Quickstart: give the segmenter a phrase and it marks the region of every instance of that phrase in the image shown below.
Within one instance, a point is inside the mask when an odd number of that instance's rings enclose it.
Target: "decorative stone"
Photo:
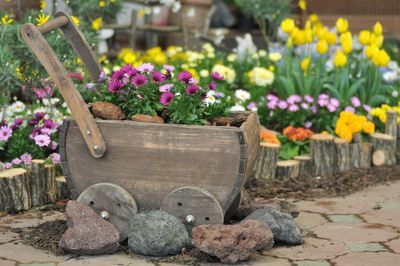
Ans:
[[[59,243],[60,247],[69,252],[82,255],[96,255],[116,252],[119,247],[119,238],[120,238],[118,230],[110,223],[103,219],[88,206],[82,203],[75,201],[68,201],[66,208],[66,212],[68,229],[62,237]]]
[[[154,116],[141,114],[136,114],[131,117],[131,120],[138,122],[155,123],[164,123],[164,119],[158,116]]]
[[[247,220],[235,225],[228,225],[216,224],[204,225],[193,228],[192,233],[192,244],[204,252],[217,257],[224,263],[236,263],[239,261],[247,260],[253,251],[271,249],[274,244],[274,238],[271,229],[265,224],[261,222],[253,220]]]
[[[182,222],[174,216],[162,211],[151,211],[147,213],[140,213],[136,215],[130,220],[128,232],[128,244],[132,251],[139,254],[154,256],[160,256],[175,255],[181,252],[186,247],[190,246],[190,240],[188,232]]]
[[[109,102],[97,102],[93,104],[92,108],[92,112],[94,116],[105,120],[121,120],[125,118],[125,116],[120,107],[117,106]]]
[[[286,244],[295,245],[302,244],[303,241],[300,228],[294,220],[292,216],[286,213],[283,213],[273,208],[266,208],[264,209],[260,209],[252,212],[249,216],[244,219],[249,220],[256,220],[264,223],[269,226],[274,234],[275,240]]]

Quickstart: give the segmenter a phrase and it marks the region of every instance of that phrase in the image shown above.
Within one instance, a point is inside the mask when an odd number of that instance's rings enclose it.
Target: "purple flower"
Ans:
[[[52,163],[56,165],[60,163],[61,159],[60,154],[56,153],[52,153],[50,156],[50,157],[52,161]]]
[[[34,126],[39,122],[37,120],[33,119],[28,121],[28,125],[33,126]]]
[[[331,98],[329,102],[329,105],[331,105],[337,108],[340,106],[340,102],[339,100],[335,98]]]
[[[138,67],[137,70],[141,72],[149,73],[153,71],[154,70],[154,66],[152,64],[148,63],[144,63]]]
[[[12,166],[12,164],[8,162],[4,163],[4,169],[6,170],[11,168]]]
[[[309,122],[305,122],[304,127],[309,129],[310,128],[312,127],[312,122],[308,121]]]
[[[15,120],[12,126],[11,127],[12,130],[19,128],[22,124],[24,120],[25,119],[21,117],[16,119]]]
[[[287,100],[288,103],[294,105],[292,104],[298,103],[302,101],[302,98],[298,95],[292,95],[288,97]]]
[[[31,133],[30,136],[33,140],[37,135],[41,133],[41,128],[33,128]]]
[[[209,90],[211,90],[215,91],[217,87],[217,83],[215,82],[210,82],[208,86]]]
[[[43,127],[43,128],[40,129],[40,133],[43,134],[45,134],[49,136],[53,133],[53,130],[48,128]]]
[[[1,126],[0,129],[0,141],[7,141],[12,135],[12,129],[6,126]]]
[[[288,108],[288,103],[285,101],[280,100],[278,104],[278,107],[283,110]]]
[[[161,83],[165,81],[165,78],[163,74],[157,71],[154,71],[152,74],[152,80],[156,83]]]
[[[187,86],[186,93],[188,95],[194,95],[198,92],[199,88],[198,86],[192,85],[188,87]]]
[[[337,106],[334,105],[330,103],[330,104],[327,105],[327,107],[328,111],[332,113],[332,112],[336,112],[337,110]]]
[[[288,110],[291,112],[297,112],[299,110],[299,106],[295,104],[290,104]]]
[[[24,154],[20,156],[20,158],[24,164],[25,165],[30,165],[32,161],[32,156],[30,154],[26,153],[24,153]]]
[[[147,77],[143,75],[139,74],[137,74],[132,80],[132,84],[137,87],[139,87],[147,84],[148,82]]]
[[[124,84],[121,81],[117,80],[111,80],[108,85],[108,91],[112,93],[116,93],[117,92],[122,88]]]
[[[51,120],[49,119],[47,119],[43,121],[43,123],[44,127],[49,129],[53,129],[57,128],[57,124]]]
[[[85,87],[87,88],[85,89],[89,89],[89,90],[95,87],[95,84],[93,83],[87,83]]]
[[[187,71],[184,71],[178,74],[178,80],[179,80],[184,83],[189,83],[190,79],[192,78],[192,74],[191,73]]]
[[[104,71],[101,71],[99,77],[98,81],[101,82],[105,80],[106,79],[106,75]]]
[[[314,104],[311,108],[312,113],[317,113],[317,106],[315,105]]]
[[[112,73],[111,78],[113,80],[117,80],[119,81],[123,79],[126,72],[125,72],[122,68]]]
[[[43,112],[37,112],[36,114],[35,112],[35,117],[37,121],[40,121],[45,115],[45,113]]]
[[[267,97],[268,100],[271,101],[277,101],[280,99],[278,97],[272,94],[268,94]]]
[[[18,165],[22,163],[21,159],[17,158],[14,159],[10,162],[14,165]]]
[[[247,109],[251,111],[257,111],[257,106],[256,102],[252,102],[247,105]]]
[[[361,102],[360,101],[357,97],[353,96],[352,98],[351,96],[351,102],[354,107],[357,108],[361,106]]]
[[[160,98],[160,102],[165,106],[169,105],[174,99],[174,94],[168,91],[162,94]]]
[[[321,94],[318,98],[317,102],[319,106],[324,107],[328,105],[329,103],[329,96],[325,94]]]
[[[309,95],[305,95],[304,98],[305,101],[309,103],[313,103],[314,102],[314,98]]]
[[[211,76],[214,81],[220,81],[224,80],[224,77],[217,72],[213,72],[211,75]]]
[[[54,141],[53,140],[50,144],[50,148],[53,150],[56,150],[58,146],[58,143]]]
[[[278,105],[278,101],[269,101],[267,105],[267,108],[271,110],[277,109],[276,108]]]
[[[224,93],[220,92],[215,92],[214,96],[216,99],[220,99],[224,97],[226,95]]]
[[[169,72],[173,72],[175,69],[175,67],[170,65],[164,65],[164,69]]]
[[[364,110],[368,112],[370,112],[372,108],[370,107],[372,106],[367,105],[363,105]]]
[[[124,72],[124,76],[127,77],[131,77],[136,75],[137,74],[137,70],[133,68],[130,64],[128,64],[126,65],[120,69],[120,70]]]
[[[194,78],[192,77],[189,81],[189,85],[197,85],[198,83],[198,81]]]
[[[39,134],[34,137],[35,143],[37,145],[40,147],[47,147],[50,143],[51,141],[49,136],[44,134]]]
[[[353,113],[355,113],[355,108],[351,106],[347,106],[345,109],[345,111]]]
[[[166,84],[161,86],[160,85],[159,91],[162,92],[169,92],[174,86],[174,84]]]

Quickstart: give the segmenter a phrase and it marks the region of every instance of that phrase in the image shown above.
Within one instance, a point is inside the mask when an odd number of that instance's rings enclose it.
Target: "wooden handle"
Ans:
[[[96,158],[100,158],[105,154],[107,147],[101,132],[92,115],[88,109],[81,95],[80,95],[68,74],[64,66],[57,57],[54,51],[49,45],[40,31],[39,28],[31,23],[21,25],[20,33],[27,44],[40,61],[59,90],[68,106],[69,107],[92,156]],[[81,35],[70,20],[68,16],[66,16],[69,21],[63,28],[63,32],[67,31],[72,39],[70,42],[76,45],[83,42],[80,39]],[[93,53],[87,56],[90,57]]]
[[[68,17],[64,16],[60,16],[48,22],[47,22],[43,25],[39,27],[40,32],[44,35],[54,30],[62,27],[68,24],[69,20],[68,21]]]

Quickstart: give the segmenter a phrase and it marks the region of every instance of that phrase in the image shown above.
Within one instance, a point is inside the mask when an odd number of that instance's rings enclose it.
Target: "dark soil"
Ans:
[[[381,184],[396,180],[400,180],[400,165],[389,167],[376,167],[369,169],[358,169],[342,173],[339,174],[331,178],[322,178],[318,179],[314,178],[306,178],[302,177],[294,179],[284,180],[276,180],[254,181],[249,183],[246,187],[247,189],[253,197],[270,198],[286,198],[307,199],[311,199],[327,197],[335,197],[348,195],[374,185]]]

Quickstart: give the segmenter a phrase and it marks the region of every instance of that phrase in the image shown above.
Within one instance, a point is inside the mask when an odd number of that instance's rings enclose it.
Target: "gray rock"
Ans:
[[[68,229],[64,234],[59,242],[59,246],[68,252],[69,252],[81,255],[96,255],[113,253],[117,251],[119,247],[119,231],[110,223],[103,219],[88,206],[82,203],[75,201],[68,201],[66,208],[66,212]]]
[[[266,208],[262,209],[256,210],[244,219],[246,220],[248,219],[257,220],[269,225],[274,234],[274,237],[277,242],[281,242],[287,244],[294,245],[298,245],[303,243],[303,239],[301,233],[301,231],[299,227],[292,216],[286,213],[281,212],[273,208]]]
[[[193,245],[202,251],[217,257],[224,263],[236,263],[240,261],[247,260],[254,251],[261,250],[266,250],[272,248],[274,244],[274,237],[270,228],[265,224],[259,221],[253,220],[247,220],[235,225],[212,224],[199,226],[192,229],[192,241]]]
[[[157,256],[175,255],[181,252],[183,248],[190,246],[190,240],[189,235],[185,227],[181,221],[175,217],[163,211],[152,211],[147,213],[141,213],[136,215],[130,220],[128,232],[128,244],[133,252],[144,255]]]

